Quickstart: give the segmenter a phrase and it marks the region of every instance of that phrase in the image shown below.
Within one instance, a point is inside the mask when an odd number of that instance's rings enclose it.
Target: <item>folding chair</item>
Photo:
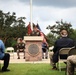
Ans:
[[[63,62],[66,62],[67,58],[63,58],[60,56],[64,55],[68,56],[68,52],[73,48],[61,48],[59,52],[59,58],[58,56],[59,62],[58,60],[57,66],[60,72],[61,70],[61,64],[60,64],[62,59]]]
[[[76,55],[76,49],[74,48],[73,48],[69,51],[68,56],[72,55]]]

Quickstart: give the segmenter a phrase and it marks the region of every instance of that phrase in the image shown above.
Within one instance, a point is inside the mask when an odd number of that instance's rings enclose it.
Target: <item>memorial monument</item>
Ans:
[[[41,61],[42,59],[42,45],[43,37],[41,36],[24,36],[24,39],[26,43],[25,56],[25,60],[28,61]]]

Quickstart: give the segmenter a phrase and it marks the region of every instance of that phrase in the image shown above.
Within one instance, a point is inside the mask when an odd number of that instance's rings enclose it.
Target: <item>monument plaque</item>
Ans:
[[[39,48],[36,44],[32,44],[28,47],[28,51],[31,56],[36,56],[39,52]]]

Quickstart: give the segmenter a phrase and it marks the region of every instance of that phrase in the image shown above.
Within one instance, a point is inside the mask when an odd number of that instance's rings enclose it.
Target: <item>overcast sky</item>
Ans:
[[[32,12],[33,14],[33,21],[36,25],[38,21],[38,23],[42,31],[46,34],[50,31],[45,28],[49,25],[51,25],[51,26],[55,24],[56,21],[61,21],[62,18],[64,22],[65,22],[65,21],[69,23],[70,22],[73,26],[73,28],[76,28],[75,26],[76,22],[76,0],[32,0],[33,8]],[[0,0],[0,10],[2,10],[2,11],[7,13],[8,12],[12,12],[10,13],[15,12],[16,12],[16,16],[20,17],[21,16],[26,17],[25,21],[27,26],[30,21],[30,0]]]

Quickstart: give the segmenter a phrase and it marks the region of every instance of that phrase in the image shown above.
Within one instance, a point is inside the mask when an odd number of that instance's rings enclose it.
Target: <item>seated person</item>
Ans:
[[[9,65],[10,58],[10,54],[6,53],[5,52],[5,47],[3,42],[0,38],[0,60],[3,60],[4,61],[3,66],[1,70],[3,72],[9,71],[11,70],[7,69]]]
[[[74,75],[74,68],[76,64],[76,55],[72,55],[68,57],[67,60],[67,75]]]
[[[17,45],[17,55],[19,60],[20,58],[20,57],[19,53],[22,52],[24,53],[24,60],[25,58],[25,44],[22,39],[21,37],[19,40],[19,43]]]
[[[57,69],[56,66],[57,61],[58,63],[58,58],[59,50],[62,48],[73,47],[74,45],[74,41],[72,39],[68,38],[68,34],[67,30],[64,29],[60,31],[60,35],[61,35],[60,39],[58,39],[55,43],[53,50],[53,55],[51,61],[53,68],[51,69]],[[64,57],[67,59],[67,57],[63,56]]]

